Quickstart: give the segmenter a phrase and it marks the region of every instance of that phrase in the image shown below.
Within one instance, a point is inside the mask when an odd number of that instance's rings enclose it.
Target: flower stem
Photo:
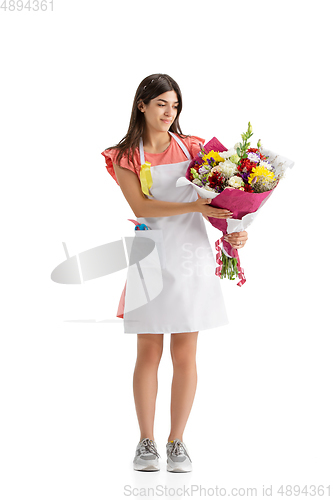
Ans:
[[[237,260],[236,258],[232,258],[228,257],[222,252],[222,267],[221,272],[220,279],[227,278],[230,280],[234,280],[238,277]]]

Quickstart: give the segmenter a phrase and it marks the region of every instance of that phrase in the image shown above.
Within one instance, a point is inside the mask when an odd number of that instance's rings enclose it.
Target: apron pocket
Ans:
[[[160,229],[153,229],[149,230],[139,230],[135,231],[135,238],[139,237],[148,238],[155,242],[155,249],[142,261],[142,265],[149,267],[156,266],[156,255],[158,256],[161,269],[164,269],[166,264],[165,252],[163,235],[163,231]]]

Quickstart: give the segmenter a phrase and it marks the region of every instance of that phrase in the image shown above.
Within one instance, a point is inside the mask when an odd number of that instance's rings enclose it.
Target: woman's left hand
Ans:
[[[223,237],[223,240],[227,241],[232,247],[238,249],[242,248],[245,244],[248,238],[248,234],[247,231],[239,231],[241,232],[236,232],[228,234]]]

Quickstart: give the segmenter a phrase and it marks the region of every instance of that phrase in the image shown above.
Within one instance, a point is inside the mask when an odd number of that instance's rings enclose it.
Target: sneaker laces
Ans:
[[[153,453],[155,455],[160,458],[160,456],[157,450],[153,441],[148,438],[146,438],[142,440],[140,448],[140,451]]]
[[[175,455],[179,455],[183,453],[188,456],[189,459],[191,460],[183,444],[180,440],[174,440],[173,445],[171,450],[171,454],[174,453]]]

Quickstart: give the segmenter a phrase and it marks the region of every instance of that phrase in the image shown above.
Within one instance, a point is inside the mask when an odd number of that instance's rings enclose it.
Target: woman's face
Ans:
[[[164,93],[151,100],[148,105],[141,103],[138,108],[144,113],[146,126],[148,129],[160,132],[164,132],[168,131],[177,115],[178,100],[176,92],[172,90]]]

